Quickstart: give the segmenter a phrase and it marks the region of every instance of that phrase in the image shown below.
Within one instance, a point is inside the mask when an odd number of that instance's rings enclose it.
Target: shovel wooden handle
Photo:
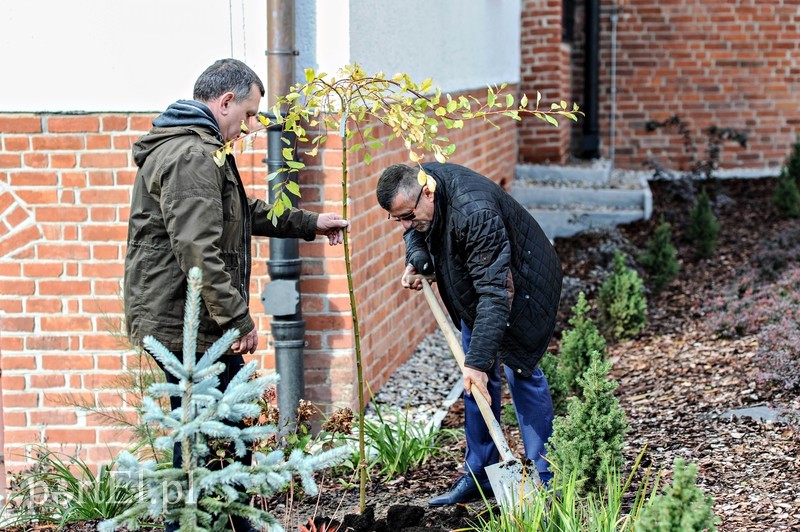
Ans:
[[[465,356],[462,345],[436,297],[426,277],[420,276],[409,276],[410,282],[417,278],[422,279],[423,292],[429,306],[440,328],[443,333],[454,356],[460,368],[464,370]],[[470,391],[478,406],[500,455],[502,461],[516,460],[503,434],[502,429],[496,419],[486,398],[480,390],[473,384]]]

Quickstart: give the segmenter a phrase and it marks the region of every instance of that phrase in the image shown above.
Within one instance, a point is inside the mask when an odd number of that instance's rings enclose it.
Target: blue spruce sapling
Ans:
[[[244,456],[249,445],[278,433],[276,425],[235,426],[231,424],[259,416],[260,407],[257,402],[267,387],[275,384],[277,376],[256,376],[256,361],[250,362],[241,369],[222,392],[218,389],[219,377],[225,366],[219,360],[240,334],[237,330],[228,331],[197,361],[195,356],[200,304],[201,272],[195,267],[188,274],[188,292],[184,321],[182,361],[151,336],[144,339],[144,346],[180,383],[158,383],[151,386],[143,400],[143,422],[159,425],[168,433],[155,442],[160,449],[171,449],[176,443],[182,447],[183,468],[158,467],[155,460],[140,461],[126,450],[118,457],[120,481],[143,488],[144,497],[120,516],[103,522],[97,529],[110,532],[121,526],[136,530],[142,517],[160,518],[179,525],[181,531],[223,530],[228,526],[230,515],[246,518],[255,526],[277,531],[282,529],[277,519],[266,511],[249,505],[252,493],[268,497],[285,487],[295,474],[299,476],[306,494],[314,495],[319,490],[312,476],[313,472],[336,464],[346,458],[347,448],[336,448],[314,455],[308,455],[298,448],[286,458],[282,449],[265,454],[254,452],[252,466],[234,460],[217,469],[207,467],[216,458],[210,443],[217,440],[228,443],[237,457]],[[154,398],[181,397],[182,408],[165,412]]]

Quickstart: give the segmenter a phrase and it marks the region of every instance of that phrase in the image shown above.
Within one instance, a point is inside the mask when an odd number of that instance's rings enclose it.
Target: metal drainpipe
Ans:
[[[592,159],[599,157],[599,62],[600,4],[600,0],[587,0],[585,7],[585,34],[586,32],[584,79],[584,106],[586,110],[586,117],[584,122],[581,154],[581,158]]]
[[[276,370],[280,377],[278,388],[278,405],[282,422],[290,424],[295,420],[297,408],[304,392],[303,357],[305,322],[302,318],[299,282],[302,261],[299,257],[299,244],[297,239],[269,238],[270,258],[266,263],[271,280],[265,287],[262,296],[265,312],[273,316],[271,323],[272,343],[275,349]],[[268,89],[269,107],[273,106],[279,95],[286,94],[294,81],[296,49],[294,43],[294,20],[295,0],[267,0],[267,43]],[[287,136],[280,127],[272,126],[268,131],[268,146],[267,157],[264,161],[270,174],[286,164],[282,156],[283,138]],[[276,200],[271,186],[268,195],[271,204]]]
[[[617,88],[616,77],[617,55],[617,27],[620,9],[622,8],[613,4],[610,18],[611,26],[611,108],[609,120],[610,124],[609,159],[609,174],[614,171],[615,161],[616,118],[617,100]]]

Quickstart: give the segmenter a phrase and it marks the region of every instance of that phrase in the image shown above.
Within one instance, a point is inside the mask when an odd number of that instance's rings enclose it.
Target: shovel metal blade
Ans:
[[[504,509],[511,510],[523,500],[530,500],[535,490],[541,483],[537,470],[530,466],[525,467],[519,460],[513,459],[494,464],[485,468],[489,480],[497,503]]]

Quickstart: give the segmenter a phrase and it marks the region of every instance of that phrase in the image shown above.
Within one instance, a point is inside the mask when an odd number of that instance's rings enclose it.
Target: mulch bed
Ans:
[[[646,446],[642,467],[662,468],[665,479],[670,482],[673,461],[679,457],[698,466],[698,483],[714,500],[721,531],[798,530],[800,521],[800,432],[788,423],[722,417],[730,409],[760,405],[797,410],[798,393],[773,389],[761,380],[754,360],[757,344],[755,337],[731,339],[719,338],[705,325],[706,303],[746,271],[762,250],[774,242],[776,234],[800,227],[798,220],[782,220],[775,215],[771,203],[773,179],[729,180],[709,184],[716,201],[721,228],[717,250],[712,260],[695,260],[685,234],[689,208],[680,188],[662,181],[652,182],[655,215],[649,220],[618,227],[618,231],[589,233],[555,241],[566,275],[573,278],[573,290],[565,291],[558,332],[564,328],[578,290],[584,290],[591,302],[611,262],[616,246],[633,255],[644,249],[662,214],[670,222],[681,265],[680,277],[660,295],[648,298],[648,326],[635,340],[608,346],[609,357],[613,364],[611,376],[620,383],[616,393],[631,425],[625,452],[630,464]],[[425,514],[414,530],[446,530],[466,526],[482,508],[481,503],[447,509],[426,509],[426,500],[445,490],[456,477],[463,457],[463,442],[449,450],[449,455],[386,485],[373,478],[366,498],[377,518],[385,518],[391,505],[411,505],[425,507]],[[334,479],[324,482],[316,508],[295,499],[291,513],[301,522],[312,516],[341,516],[358,510],[358,490],[344,491]],[[445,426],[460,426],[463,418],[460,400],[456,402],[445,420]],[[511,432],[512,445],[519,444]]]

